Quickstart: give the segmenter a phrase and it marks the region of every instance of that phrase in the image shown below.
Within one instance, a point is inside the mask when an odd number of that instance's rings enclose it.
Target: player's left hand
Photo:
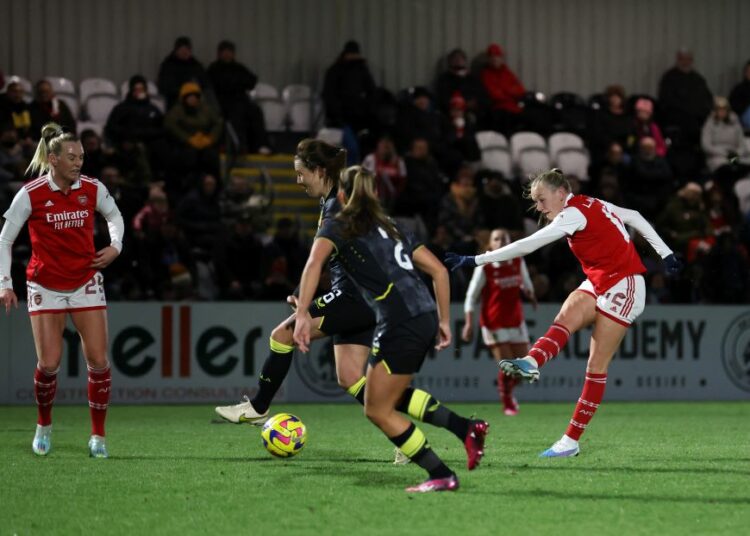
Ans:
[[[435,347],[436,350],[441,350],[448,347],[450,344],[452,339],[450,325],[450,321],[440,321],[439,324],[438,341]]]
[[[104,268],[113,262],[119,255],[119,253],[117,249],[111,246],[108,246],[98,251],[90,266],[92,268],[100,269]]]
[[[311,337],[310,337],[312,325],[312,319],[308,311],[298,312],[295,321],[295,325],[293,337],[293,341],[301,351],[305,353],[309,352],[309,348]]]
[[[665,263],[667,272],[671,275],[676,275],[683,269],[683,264],[673,253],[664,258]]]
[[[475,256],[467,256],[461,255],[451,252],[447,252],[444,259],[444,263],[452,272],[459,268],[463,266],[471,267],[472,268],[476,267]]]

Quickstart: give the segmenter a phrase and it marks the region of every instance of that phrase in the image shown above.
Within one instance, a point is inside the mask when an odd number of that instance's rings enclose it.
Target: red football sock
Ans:
[[[607,373],[600,374],[587,372],[584,385],[581,396],[578,401],[572,418],[566,432],[567,436],[577,441],[583,433],[594,414],[602,401],[606,386]]]
[[[47,426],[51,424],[51,414],[57,386],[57,370],[50,372],[44,371],[37,367],[34,374],[34,388],[38,411],[38,424],[42,426]]]
[[[545,363],[557,356],[567,343],[570,333],[566,327],[558,323],[553,323],[544,335],[538,339],[531,349],[528,355],[535,359],[540,369]]]
[[[518,384],[518,380],[499,371],[497,378],[497,383],[498,393],[502,402],[505,407],[513,406],[513,389]]]
[[[88,395],[92,428],[92,435],[105,436],[105,422],[108,405],[110,399],[111,385],[111,375],[110,366],[100,369],[88,368]]]

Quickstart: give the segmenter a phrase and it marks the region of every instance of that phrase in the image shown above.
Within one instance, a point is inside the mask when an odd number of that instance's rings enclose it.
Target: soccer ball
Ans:
[[[306,427],[298,417],[287,413],[280,413],[270,418],[262,427],[261,435],[264,447],[274,456],[284,458],[294,456],[300,452],[304,446],[306,441]]]

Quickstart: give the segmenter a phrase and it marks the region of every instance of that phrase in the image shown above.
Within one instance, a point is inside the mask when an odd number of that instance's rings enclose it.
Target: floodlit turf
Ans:
[[[747,534],[750,512],[750,403],[604,403],[582,443],[582,454],[574,459],[541,460],[536,456],[563,433],[572,404],[523,404],[519,417],[503,417],[496,405],[458,404],[452,406],[464,416],[475,412],[491,422],[486,458],[478,470],[468,473],[462,444],[447,432],[421,424],[437,453],[458,472],[462,487],[458,492],[409,496],[402,489],[424,479],[418,466],[391,466],[393,447],[354,405],[276,405],[274,411],[296,413],[308,426],[308,444],[294,460],[273,459],[261,446],[260,429],[246,425],[213,424],[213,407],[112,407],[109,418],[109,461],[87,458],[88,411],[81,407],[56,407],[52,454],[38,459],[30,449],[35,420],[35,408],[0,407],[0,534],[314,534],[318,536],[381,534],[522,535]]]

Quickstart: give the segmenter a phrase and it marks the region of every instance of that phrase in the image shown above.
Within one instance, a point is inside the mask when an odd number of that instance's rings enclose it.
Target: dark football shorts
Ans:
[[[320,331],[333,338],[334,345],[347,344],[361,345],[370,347],[372,345],[373,333],[376,321],[374,313],[361,296],[335,289],[315,299],[310,306],[309,311],[312,317],[321,319],[317,326]]]
[[[390,374],[413,374],[419,371],[427,354],[435,344],[438,330],[438,320],[436,312],[429,312],[409,319],[383,331],[378,331],[372,344],[372,350],[369,360],[370,365],[374,366],[381,361]]]

